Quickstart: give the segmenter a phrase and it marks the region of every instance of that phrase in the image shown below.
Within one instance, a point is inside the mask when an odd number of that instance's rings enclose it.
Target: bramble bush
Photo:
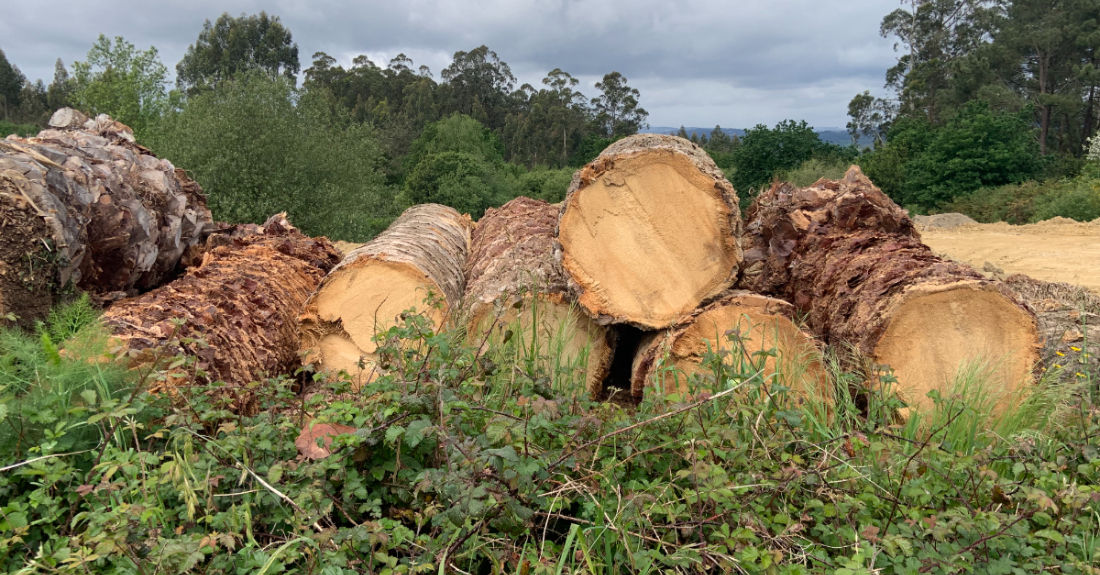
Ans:
[[[32,386],[0,390],[1,426],[36,425],[44,432],[20,451],[0,454],[0,570],[13,573],[464,573],[824,573],[837,575],[943,573],[1100,573],[1100,413],[1087,396],[1059,392],[1061,410],[1027,418],[997,419],[958,390],[936,397],[937,412],[920,423],[897,424],[889,376],[865,392],[860,378],[835,368],[839,392],[831,401],[796,398],[757,369],[770,353],[710,352],[703,358],[711,373],[697,381],[692,397],[650,395],[635,408],[594,401],[583,392],[583,368],[563,364],[511,337],[484,347],[455,331],[434,332],[423,317],[409,313],[404,323],[379,336],[384,376],[361,391],[347,383],[281,379],[255,383],[262,409],[253,415],[229,412],[235,390],[222,385],[198,385],[193,364],[175,357],[131,373],[108,394],[79,391],[68,405],[44,404],[36,411],[19,408],[27,394],[47,392],[53,377],[35,368],[52,361],[54,370],[86,370],[106,349],[79,351],[62,342],[42,357],[18,351],[44,339],[9,332],[0,349],[5,365],[20,363]],[[300,458],[293,442],[308,421],[346,425],[356,430],[333,438],[327,459]],[[92,431],[78,443],[62,445],[67,436]],[[152,386],[171,385],[172,393],[148,394]]]

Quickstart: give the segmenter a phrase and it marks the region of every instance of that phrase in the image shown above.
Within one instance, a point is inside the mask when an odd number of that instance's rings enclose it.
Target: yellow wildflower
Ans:
[[[1081,348],[1072,346],[1071,347],[1070,349],[1075,352],[1080,352],[1081,350]]]
[[[1060,357],[1064,357],[1065,355],[1064,353],[1060,351],[1056,351],[1056,355],[1057,355]]]

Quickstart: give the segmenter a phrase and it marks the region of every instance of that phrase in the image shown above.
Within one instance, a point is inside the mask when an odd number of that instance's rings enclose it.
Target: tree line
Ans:
[[[880,33],[894,42],[898,62],[884,73],[889,98],[876,98],[866,91],[849,102],[849,133],[874,140],[874,147],[859,160],[873,180],[897,201],[917,211],[964,210],[984,220],[1005,219],[1018,223],[1059,214],[1085,219],[1100,217],[1100,203],[1084,153],[1098,126],[1097,107],[1100,96],[1100,3],[1093,0],[902,0],[902,6],[882,18]],[[1025,206],[1015,214],[996,207],[1019,200]],[[1043,209],[1051,201],[1061,202],[1061,208]]]

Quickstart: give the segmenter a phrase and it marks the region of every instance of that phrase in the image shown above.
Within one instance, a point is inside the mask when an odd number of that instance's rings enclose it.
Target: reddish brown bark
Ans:
[[[121,300],[110,307],[102,317],[107,326],[126,348],[135,362],[146,362],[161,354],[187,354],[197,358],[197,366],[209,374],[208,379],[239,387],[267,376],[287,375],[300,366],[298,320],[306,300],[338,260],[335,250],[325,238],[315,239],[302,235],[280,215],[269,220],[258,234],[248,234],[255,226],[243,226],[244,233],[235,238],[233,232],[211,236],[209,249],[203,254],[201,264],[188,270],[183,277],[139,297]],[[249,397],[246,393],[235,409],[249,409]],[[205,344],[180,342],[186,338],[201,339]],[[183,321],[178,329],[174,321]]]
[[[466,262],[466,291],[465,298],[468,332],[473,337],[493,343],[493,336],[510,331],[520,349],[537,349],[544,353],[560,353],[561,365],[571,365],[584,351],[588,352],[585,377],[587,389],[595,396],[600,395],[611,361],[615,337],[606,328],[596,323],[580,310],[569,292],[565,274],[553,253],[553,235],[561,205],[522,197],[486,212],[472,233],[470,254]]]
[[[898,369],[908,364],[902,386],[916,386],[911,401],[926,402],[922,392],[942,384],[945,373],[953,373],[960,366],[948,364],[967,354],[993,362],[1002,361],[1004,386],[1015,388],[1031,369],[1039,339],[1033,313],[1006,290],[965,265],[940,258],[923,244],[909,217],[854,166],[838,181],[823,180],[803,189],[780,183],[760,196],[748,210],[744,241],[746,251],[740,287],[789,300],[807,316],[808,326],[831,345],[853,344],[862,354]],[[924,367],[917,361],[919,353],[928,353]]]

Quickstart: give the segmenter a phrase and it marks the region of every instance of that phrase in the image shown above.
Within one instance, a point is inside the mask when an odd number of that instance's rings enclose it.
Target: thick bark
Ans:
[[[313,239],[303,235],[287,223],[283,213],[270,219],[256,235],[254,225],[209,237],[210,247],[203,255],[201,264],[188,270],[184,276],[144,295],[119,301],[109,307],[102,319],[138,364],[151,361],[158,355],[181,353],[194,356],[211,381],[222,381],[238,388],[264,377],[290,374],[300,365],[298,320],[307,299],[338,261],[335,250],[325,238]],[[250,392],[242,389],[235,409],[247,411],[250,407]],[[187,338],[201,339],[205,344],[182,342]]]
[[[20,235],[31,229],[42,249],[32,254],[4,253],[4,267],[20,269],[26,267],[25,260],[46,258],[55,271],[51,290],[38,290],[39,303],[25,301],[26,307],[6,303],[21,300],[8,294],[9,286],[3,286],[0,301],[5,313],[34,315],[44,302],[49,303],[58,289],[71,284],[104,302],[157,286],[173,276],[183,251],[201,240],[203,228],[212,220],[200,187],[167,160],[159,160],[147,150],[135,144],[130,129],[104,115],[80,124],[80,112],[62,109],[53,118],[65,129],[48,129],[31,138],[10,137],[0,141],[0,182],[11,219],[0,220],[0,243],[21,242]],[[31,220],[40,219],[44,228]]]
[[[564,365],[572,365],[587,352],[585,371],[586,387],[594,397],[600,395],[611,362],[614,342],[607,328],[596,323],[580,310],[569,293],[565,275],[553,253],[553,234],[561,206],[521,197],[511,201],[500,208],[488,210],[478,223],[472,234],[470,253],[466,263],[466,302],[468,332],[472,337],[492,343],[502,338],[505,332],[511,331],[518,350],[538,349],[540,354],[553,355]]]
[[[704,151],[684,138],[644,133],[620,140],[575,174],[565,199],[556,233],[558,256],[580,305],[601,324],[626,323],[645,330],[665,328],[730,287],[736,278],[742,256],[739,240],[741,223],[736,192]]]
[[[832,403],[828,376],[823,364],[820,350],[814,338],[799,328],[793,321],[795,309],[786,301],[734,289],[717,301],[684,318],[674,327],[647,335],[643,340],[632,362],[631,392],[639,401],[650,387],[665,393],[677,393],[684,397],[693,391],[691,377],[696,376],[694,384],[704,389],[708,383],[713,384],[713,378],[698,377],[713,373],[713,367],[705,364],[707,351],[724,355],[722,362],[731,374],[754,373],[759,370],[769,386],[782,385],[800,397],[816,397],[828,403]],[[721,390],[705,389],[712,393]]]
[[[429,318],[435,326],[440,327],[452,308],[457,309],[463,297],[465,280],[463,270],[469,248],[472,220],[451,208],[435,204],[425,204],[409,208],[383,232],[372,241],[348,253],[324,280],[308,303],[302,317],[302,349],[306,354],[306,362],[333,376],[346,370],[357,384],[368,383],[375,373],[373,361],[377,347],[373,340],[375,336],[402,322],[403,313],[412,308]]]
[[[781,183],[759,197],[748,210],[744,241],[746,249],[741,288],[786,299],[808,316],[808,327],[831,346],[852,345],[867,357],[893,368],[903,397],[912,404],[929,407],[928,390],[944,388],[966,364],[981,360],[992,363],[991,381],[1008,393],[1030,381],[1039,343],[1034,314],[1015,297],[968,266],[937,257],[922,242],[910,218],[853,165],[842,180],[823,180],[802,189]]]

